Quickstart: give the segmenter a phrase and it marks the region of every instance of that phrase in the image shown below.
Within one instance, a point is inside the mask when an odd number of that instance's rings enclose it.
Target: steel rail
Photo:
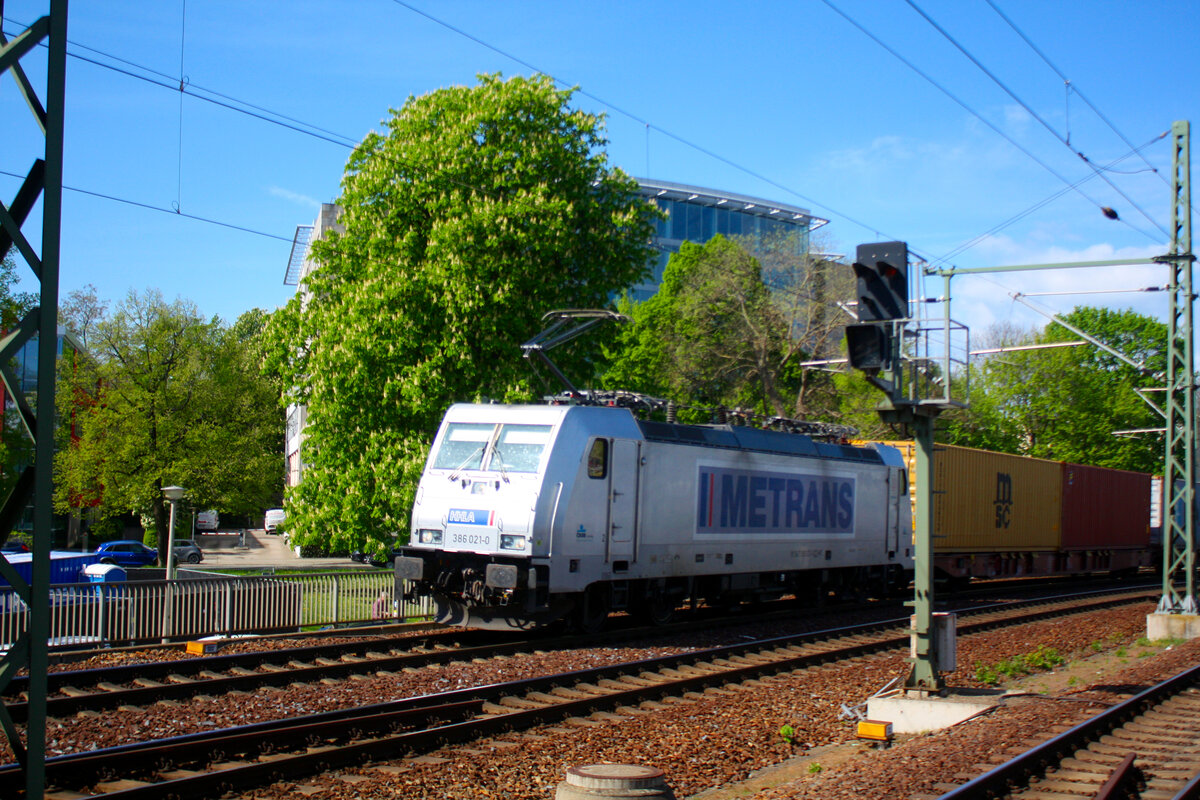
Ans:
[[[314,715],[57,757],[46,762],[51,775],[79,787],[101,774],[138,775],[147,768],[178,767],[221,753],[258,753],[309,740],[329,741],[352,734],[369,736],[395,725],[394,715],[408,713],[416,706],[434,704],[440,707],[497,702],[508,696],[538,694],[539,701],[570,685],[594,696],[549,704],[539,708],[515,711],[435,729],[441,743],[467,740],[506,729],[522,727],[639,702],[902,647],[908,644],[907,632],[813,652],[794,653],[796,647],[823,643],[834,636],[854,638],[895,629],[904,619],[778,637],[626,663],[400,700],[385,704]],[[155,797],[206,797],[217,789],[244,788],[266,776],[273,780],[296,774],[303,766],[289,763],[292,757],[276,753],[267,764],[239,765],[232,769],[194,775],[106,794],[114,798]],[[358,762],[376,752],[395,758],[399,748],[430,740],[408,733],[386,738],[394,745],[378,750],[375,742],[350,742],[314,756],[310,751],[296,757],[307,765],[305,774]],[[1039,611],[1017,618],[989,620],[963,627],[970,632],[1138,600],[1128,597],[1102,603]],[[660,681],[634,678],[640,685],[620,691],[616,689],[631,676],[646,676],[655,672],[672,676]],[[6,785],[5,776],[14,766],[0,768],[0,786]],[[0,797],[10,796],[0,788]]]
[[[346,678],[364,671],[383,672],[522,652],[534,649],[557,649],[597,643],[597,637],[568,636],[548,639],[501,642],[469,647],[383,657],[364,657],[363,661],[299,666],[305,658],[320,657],[318,648],[301,648],[128,666],[109,671],[102,669],[58,674],[113,681],[134,679],[171,680],[173,675],[188,677],[190,682],[170,683],[69,696],[46,698],[47,716],[62,718],[86,710],[104,710],[126,705],[148,705],[158,701],[185,698],[201,693],[208,694],[286,686],[296,682]],[[960,612],[972,616],[1015,611],[1032,606],[1071,602],[1075,599],[1103,594],[1089,592],[1065,598],[1040,598],[1016,602],[981,606]],[[258,672],[217,677],[216,672],[267,664],[286,667],[277,672]],[[27,704],[19,702],[9,704],[8,710],[15,722],[25,720]],[[874,623],[880,629],[906,623],[907,618],[895,618]],[[379,647],[379,642],[353,650],[347,650],[343,654],[371,652]],[[630,630],[606,635],[599,640],[630,635]],[[792,636],[806,636],[815,634],[795,634],[777,638],[781,642],[790,641]],[[1109,605],[1109,600],[1087,606],[1084,610]],[[960,633],[975,629],[970,626],[959,626]],[[65,677],[58,687],[68,685]],[[144,671],[139,666],[154,667]]]
[[[1045,774],[1046,770],[1150,709],[1200,681],[1200,666],[1195,666],[1098,714],[953,790],[940,796],[939,800],[988,800],[1005,796],[1019,788],[1027,786],[1030,780]]]

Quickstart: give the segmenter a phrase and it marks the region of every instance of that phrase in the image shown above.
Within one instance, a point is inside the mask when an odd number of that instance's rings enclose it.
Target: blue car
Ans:
[[[157,562],[158,554],[157,550],[148,547],[140,542],[132,540],[119,540],[105,543],[99,546],[95,551],[100,557],[101,563],[115,564],[121,566],[132,567],[152,565]]]

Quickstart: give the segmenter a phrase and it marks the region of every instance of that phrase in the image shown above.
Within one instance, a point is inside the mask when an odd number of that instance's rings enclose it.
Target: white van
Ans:
[[[197,530],[217,531],[219,526],[219,516],[217,511],[213,510],[205,510],[198,512],[196,519],[196,526]]]
[[[267,533],[276,533],[276,529],[285,522],[285,513],[283,509],[268,509],[265,514],[265,518],[264,527]]]

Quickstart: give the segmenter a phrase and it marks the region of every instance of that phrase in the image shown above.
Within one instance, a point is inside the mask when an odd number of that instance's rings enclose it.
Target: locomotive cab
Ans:
[[[416,494],[410,542],[396,562],[397,578],[411,581],[416,594],[434,597],[439,622],[504,629],[536,627],[558,619],[573,608],[572,598],[550,593],[551,560],[555,535],[563,539],[562,503],[573,495],[576,478],[590,471],[607,475],[611,438],[594,435],[598,428],[635,437],[638,431],[628,410],[558,406],[460,405],[451,407],[441,425]],[[607,484],[599,500],[607,502]]]

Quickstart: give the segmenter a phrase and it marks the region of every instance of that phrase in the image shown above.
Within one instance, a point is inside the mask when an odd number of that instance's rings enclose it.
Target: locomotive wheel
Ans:
[[[667,625],[675,619],[676,613],[676,606],[668,597],[658,592],[654,592],[645,598],[644,604],[639,615],[646,623],[656,626]]]
[[[574,627],[580,632],[587,634],[597,633],[605,628],[609,611],[609,606],[604,592],[600,586],[590,586],[582,596],[573,616]]]

